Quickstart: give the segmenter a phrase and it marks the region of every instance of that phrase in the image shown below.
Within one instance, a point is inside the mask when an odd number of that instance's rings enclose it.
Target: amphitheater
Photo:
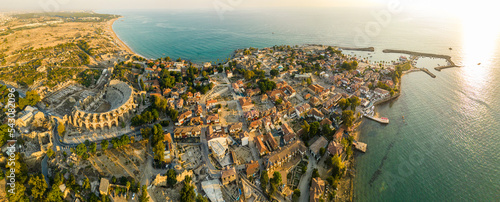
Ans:
[[[134,101],[135,94],[133,88],[124,82],[116,80],[111,80],[108,84],[104,85],[103,89],[92,96],[88,96],[84,99],[77,102],[73,109],[71,114],[69,117],[65,116],[64,119],[70,124],[78,128],[84,128],[90,130],[101,129],[109,129],[114,126],[119,126],[120,123],[125,122],[133,115],[133,109],[137,107]]]

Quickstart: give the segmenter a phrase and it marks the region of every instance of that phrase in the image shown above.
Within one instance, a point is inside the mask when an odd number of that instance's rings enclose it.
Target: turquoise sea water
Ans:
[[[386,126],[366,120],[361,126],[360,141],[369,144],[367,153],[358,155],[357,159],[354,198],[358,201],[498,201],[500,194],[500,47],[498,30],[464,23],[459,18],[445,18],[429,14],[416,13],[394,14],[384,26],[365,43],[356,42],[357,30],[363,30],[367,24],[376,22],[376,18],[370,13],[383,11],[383,8],[361,9],[332,8],[309,10],[254,10],[242,11],[237,9],[224,13],[222,18],[214,11],[100,11],[107,13],[115,13],[125,16],[114,24],[113,28],[120,38],[136,52],[146,57],[153,58],[169,56],[173,58],[181,57],[196,62],[214,61],[228,58],[234,49],[250,47],[266,47],[283,44],[296,45],[309,43],[345,46],[374,46],[376,50],[371,60],[395,60],[400,54],[381,54],[383,48],[402,49],[451,55],[456,63],[466,65],[461,68],[454,68],[436,72],[432,68],[438,64],[445,65],[441,60],[419,59],[417,66],[429,68],[438,77],[433,79],[421,71],[403,76],[402,83],[403,89],[402,94],[396,101],[377,107],[378,114],[389,118],[391,122]],[[352,52],[363,57],[370,57],[365,53]]]

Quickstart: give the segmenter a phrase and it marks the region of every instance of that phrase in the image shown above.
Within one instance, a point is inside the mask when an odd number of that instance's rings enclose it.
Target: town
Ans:
[[[33,199],[47,198],[51,201],[180,201],[352,201],[353,156],[358,152],[366,152],[366,144],[356,141],[356,127],[364,116],[375,118],[373,106],[399,96],[401,75],[411,68],[411,60],[401,56],[398,61],[373,63],[369,59],[343,54],[341,48],[319,45],[297,46],[276,46],[262,49],[250,48],[236,50],[231,58],[198,64],[179,58],[173,61],[169,56],[153,60],[135,56],[127,57],[127,61],[115,61],[114,66],[100,70],[84,70],[92,76],[85,80],[68,80],[50,88],[42,87],[17,92],[19,112],[16,127],[20,134],[16,144],[21,155],[16,155],[19,188],[25,183]],[[20,200],[27,197],[23,191],[9,196],[10,200]],[[2,85],[2,100],[6,99],[10,85]],[[3,143],[3,152],[14,143]]]

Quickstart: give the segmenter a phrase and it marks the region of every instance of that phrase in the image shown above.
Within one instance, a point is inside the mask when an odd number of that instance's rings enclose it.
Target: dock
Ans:
[[[367,145],[366,143],[358,142],[354,142],[353,144],[357,150],[358,150],[365,153],[366,151]]]
[[[380,118],[368,115],[366,115],[364,116],[372,120],[376,121],[380,123],[387,124],[389,123],[389,119],[384,117],[382,117]]]
[[[447,55],[438,54],[426,53],[403,50],[385,49],[384,48],[383,53],[397,53],[406,54],[414,56],[423,57],[438,58],[445,59],[448,63],[448,65],[447,66],[435,67],[434,69],[438,71],[440,71],[443,69],[455,67],[460,67],[460,66],[455,64],[451,59],[451,56]]]

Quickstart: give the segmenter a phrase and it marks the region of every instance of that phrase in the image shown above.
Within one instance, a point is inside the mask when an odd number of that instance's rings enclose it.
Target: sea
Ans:
[[[147,58],[171,57],[187,59],[197,63],[223,61],[230,57],[234,50],[251,47],[261,48],[282,45],[318,44],[351,47],[374,47],[376,52],[370,53],[344,50],[344,53],[374,61],[393,61],[403,54],[383,54],[382,49],[400,49],[430,53],[450,55],[453,61],[463,67],[437,71],[432,68],[446,64],[445,60],[431,58],[418,58],[416,66],[427,68],[438,77],[432,78],[421,71],[403,75],[401,96],[396,100],[376,107],[377,115],[391,119],[387,126],[366,119],[358,129],[360,141],[368,144],[367,151],[356,155],[353,200],[358,201],[500,201],[500,26],[498,22],[485,23],[471,15],[466,18],[462,16],[446,15],[408,8],[395,12],[385,7],[362,7],[259,9],[244,9],[234,5],[223,9],[187,10],[104,10],[98,12],[118,14],[124,16],[113,24],[113,30],[133,51]]]

